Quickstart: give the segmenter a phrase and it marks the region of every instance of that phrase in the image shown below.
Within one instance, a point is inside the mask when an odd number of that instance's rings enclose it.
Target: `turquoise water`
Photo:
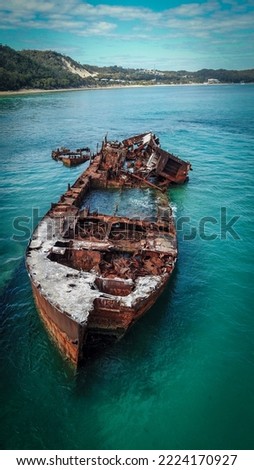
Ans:
[[[152,218],[156,218],[157,210],[156,196],[154,191],[149,188],[145,189],[141,188],[123,189],[120,190],[107,188],[109,189],[95,189],[89,192],[85,197],[81,205],[81,209],[85,208],[89,208],[90,212],[96,211],[99,213],[110,215],[115,214],[119,216],[143,219]]]
[[[220,86],[164,87],[85,91],[0,97],[1,140],[0,175],[1,214],[0,223],[1,250],[0,257],[1,316],[0,320],[1,380],[1,448],[18,449],[254,449],[254,373],[253,252],[254,85],[236,86]],[[87,165],[70,170],[50,159],[51,149],[62,145],[72,148],[87,146],[94,150],[108,131],[108,138],[118,139],[151,130],[159,136],[163,147],[191,162],[193,167],[188,184],[171,189],[170,194],[178,227],[179,259],[172,279],[158,302],[133,328],[122,341],[87,363],[86,367],[75,374],[50,341],[37,315],[24,262],[24,253],[31,227]],[[225,219],[238,216],[232,232],[225,233]]]

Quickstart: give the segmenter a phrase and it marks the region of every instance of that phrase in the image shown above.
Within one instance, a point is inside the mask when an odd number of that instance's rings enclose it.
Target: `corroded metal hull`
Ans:
[[[165,190],[172,182],[176,183],[186,181],[190,164],[161,150],[158,144],[158,140],[151,132],[127,139],[121,143],[104,141],[101,148],[88,167],[75,182],[61,197],[58,203],[53,204],[36,229],[27,249],[26,263],[37,308],[46,327],[64,355],[76,365],[83,362],[91,350],[107,343],[120,339],[126,332],[155,302],[163,290],[172,273],[177,257],[176,233],[172,213]],[[118,216],[116,208],[109,214],[101,214],[96,211],[91,211],[85,200],[95,188],[122,188],[152,188],[156,205],[156,216],[140,217]]]
[[[42,293],[39,287],[32,283],[33,294],[36,306],[42,320],[47,330],[55,343],[63,355],[65,357],[77,366],[83,364],[88,354],[108,344],[111,344],[121,339],[130,327],[152,307],[164,289],[167,282],[167,278],[159,289],[141,303],[134,308],[113,308],[113,304],[97,306],[90,315],[89,321],[88,325],[82,325],[66,316],[63,312],[52,305]]]
[[[73,320],[69,318],[61,311],[49,302],[38,287],[32,283],[33,294],[37,309],[47,329],[63,354],[76,365],[79,361],[79,343],[83,333],[82,326]]]
[[[62,161],[64,165],[70,167],[77,166],[88,161],[90,158],[90,156],[79,156],[75,157],[62,157],[61,161]]]

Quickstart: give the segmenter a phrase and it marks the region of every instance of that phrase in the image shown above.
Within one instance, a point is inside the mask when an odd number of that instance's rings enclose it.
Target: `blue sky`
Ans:
[[[105,65],[118,65],[137,68],[156,68],[160,70],[197,70],[203,68],[216,68],[239,69],[254,68],[254,0],[149,0],[145,2],[141,0],[127,0],[123,2],[115,0],[91,0],[87,2],[83,0],[0,0],[0,42],[16,49],[51,49],[70,56],[82,64]]]

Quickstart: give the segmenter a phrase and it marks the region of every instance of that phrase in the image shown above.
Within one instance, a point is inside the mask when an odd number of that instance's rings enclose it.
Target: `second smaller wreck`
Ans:
[[[76,166],[85,162],[86,162],[92,158],[91,152],[89,148],[87,147],[78,149],[74,151],[70,151],[72,150],[62,147],[52,151],[51,155],[53,159],[57,161],[61,161],[64,165],[69,167]]]

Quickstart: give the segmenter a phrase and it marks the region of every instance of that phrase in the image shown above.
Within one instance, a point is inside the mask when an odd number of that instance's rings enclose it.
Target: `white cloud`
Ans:
[[[116,25],[115,24],[102,21],[98,22],[97,22],[87,25],[86,24],[86,29],[82,30],[79,30],[79,35],[85,35],[83,36],[93,35],[100,36],[107,35],[112,32],[116,29]]]
[[[220,8],[219,3],[216,1],[208,1],[208,2],[200,4],[201,3],[196,3],[184,4],[184,3],[178,7],[174,8],[168,10],[169,14],[172,15],[179,17],[190,17],[197,16],[197,17],[216,11]]]
[[[241,30],[253,29],[254,20],[253,13],[253,8],[247,14],[246,10],[253,4],[253,0],[246,0],[245,6],[238,0],[209,0],[202,3],[186,3],[182,0],[182,4],[177,7],[158,12],[146,7],[133,7],[121,5],[113,6],[105,4],[93,5],[88,2],[84,3],[80,0],[69,0],[65,3],[60,0],[9,0],[8,3],[0,0],[0,28],[5,29],[15,29],[20,27],[34,29],[42,28],[69,33],[85,36],[95,36],[116,37],[120,39],[132,39],[136,40],[149,38],[160,39],[171,37],[193,37],[200,38],[211,37],[215,34],[232,34],[234,38]],[[128,31],[125,27],[128,21]]]
[[[91,17],[95,18],[100,17],[108,17],[117,19],[123,21],[130,20],[153,21],[160,17],[160,13],[158,14],[147,8],[142,8],[123,6],[111,6],[104,4],[93,6],[90,4],[86,3],[76,7],[75,13],[80,14],[84,14]]]

